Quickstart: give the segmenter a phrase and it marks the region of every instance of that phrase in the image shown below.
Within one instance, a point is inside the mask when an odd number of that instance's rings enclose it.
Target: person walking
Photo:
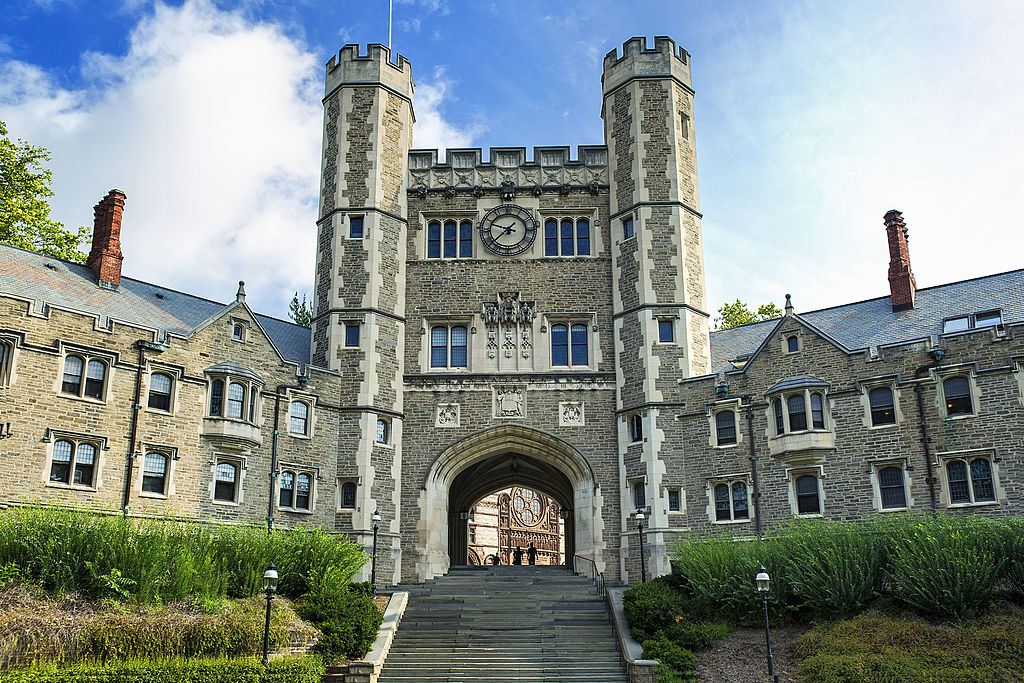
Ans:
[[[523,549],[518,545],[513,553],[513,565],[521,565],[523,557]]]
[[[528,564],[531,565],[536,565],[537,550],[532,542],[527,550]]]

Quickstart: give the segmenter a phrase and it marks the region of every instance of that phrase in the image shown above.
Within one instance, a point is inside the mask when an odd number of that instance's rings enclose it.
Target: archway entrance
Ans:
[[[523,487],[544,492],[558,505],[564,528],[564,562],[572,567],[574,555],[578,554],[598,564],[598,569],[603,571],[601,507],[603,500],[590,465],[576,449],[555,436],[533,428],[510,424],[484,430],[455,443],[440,454],[427,474],[420,497],[420,527],[416,567],[417,580],[425,580],[447,572],[450,566],[468,564],[468,514],[473,505],[489,494],[511,487]]]
[[[517,548],[523,564],[531,564],[531,546],[533,563],[542,566],[565,565],[567,561],[563,518],[568,511],[555,499],[539,490],[521,486],[504,489],[483,498],[471,508],[468,518],[468,544],[467,561],[470,566],[514,564]]]

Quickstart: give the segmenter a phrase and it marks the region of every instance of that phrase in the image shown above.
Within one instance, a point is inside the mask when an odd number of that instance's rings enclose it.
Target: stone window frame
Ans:
[[[182,380],[183,368],[152,361],[147,361],[147,370],[145,374],[145,399],[143,405],[145,411],[163,415],[174,415],[178,408],[179,388]],[[150,397],[151,379],[154,374],[162,374],[168,376],[171,381],[171,387],[169,399],[169,408],[166,410],[150,406]]]
[[[346,234],[348,239],[361,240],[365,238],[366,234],[366,223],[364,214],[359,214],[357,215],[351,215],[347,216],[348,230]],[[355,236],[354,232],[355,224],[353,223],[353,219],[358,219],[359,223],[359,234]]]
[[[1018,395],[1019,401],[1023,407],[1024,405],[1024,358],[1017,358],[1015,361],[1013,373],[1014,373],[1018,387]]]
[[[384,447],[393,446],[392,420],[387,417],[378,415],[374,422],[375,426],[374,435],[374,445]],[[381,429],[382,425],[384,429],[384,441],[380,440],[381,436]]]
[[[262,391],[264,384],[250,377],[238,376],[225,372],[218,372],[214,373],[206,372],[206,394],[204,410],[204,418],[209,419],[239,422],[259,427],[262,423]],[[242,418],[228,416],[228,394],[232,383],[242,385],[245,390],[243,401]],[[221,407],[220,414],[214,414],[212,410],[213,384],[217,380],[223,381],[223,393],[221,397]]]
[[[784,355],[791,355],[799,353],[803,351],[804,345],[803,336],[800,329],[782,333],[781,338],[781,350]],[[790,350],[790,340],[796,340],[796,349]]]
[[[67,399],[83,401],[95,404],[107,403],[110,399],[115,373],[116,365],[119,359],[118,353],[83,345],[68,343],[60,341],[60,364],[55,383],[55,388],[57,395]],[[83,362],[79,389],[77,394],[64,391],[63,384],[67,359],[72,356],[80,358]],[[101,397],[97,398],[85,395],[88,376],[88,364],[93,361],[103,362],[105,369]]]
[[[546,363],[546,367],[539,367],[538,370],[546,370],[554,372],[577,372],[581,370],[597,370],[599,343],[595,313],[544,313],[542,317],[541,333],[547,336],[546,342],[540,345],[546,355],[542,359],[542,363]],[[568,365],[554,365],[553,360],[553,328],[557,325],[567,325]],[[583,364],[574,364],[572,356],[572,328],[577,325],[582,325],[586,328],[587,352],[587,362]]]
[[[140,497],[165,500],[171,497],[175,493],[174,478],[176,464],[180,457],[176,448],[170,446],[144,443],[141,449],[141,455],[137,460],[138,475],[133,485],[133,492]],[[151,454],[159,455],[166,458],[166,468],[164,474],[164,488],[162,493],[143,490],[146,457]]]
[[[618,222],[622,229],[622,241],[633,239],[637,234],[636,223],[638,217],[635,212],[629,212],[629,213],[618,218]]]
[[[0,352],[0,389],[9,387],[15,384],[17,380],[17,374],[18,358],[20,354],[20,349],[24,343],[24,334],[18,333],[0,332]]]
[[[424,319],[420,334],[424,339],[421,350],[421,366],[427,372],[447,373],[454,372],[462,373],[471,371],[474,366],[474,346],[473,339],[475,332],[472,315],[457,315],[455,316],[439,316]],[[452,357],[451,334],[452,328],[463,327],[466,331],[466,366],[451,366]],[[446,366],[433,366],[433,330],[439,327],[446,328]]]
[[[432,262],[452,260],[464,260],[477,258],[477,241],[476,234],[479,212],[475,210],[452,210],[450,211],[438,211],[424,212],[420,214],[420,221],[423,226],[421,239],[417,240],[417,246],[420,250],[420,259]],[[457,256],[449,257],[444,256],[444,224],[450,221],[454,221],[456,228],[455,250]],[[439,250],[439,256],[433,257],[429,256],[430,241],[430,223],[440,223]],[[471,256],[460,256],[462,243],[460,232],[460,226],[468,220],[470,226],[470,232]]]
[[[826,499],[824,488],[825,473],[823,465],[806,465],[786,468],[785,475],[788,483],[787,490],[791,513],[796,517],[807,518],[824,518]],[[817,480],[818,488],[818,513],[799,513],[796,485],[797,480],[805,476],[812,476]]]
[[[944,318],[942,322],[942,332],[943,336],[961,334],[971,332],[975,330],[991,328],[998,330],[1002,329],[1003,325],[1002,308],[991,309]],[[947,329],[947,326],[954,321],[963,321],[964,326],[953,329]],[[988,319],[995,318],[995,322],[982,322],[979,326],[977,318],[984,318]]]
[[[737,397],[714,402],[707,404],[707,416],[709,427],[709,446],[716,449],[726,449],[737,448],[745,440],[740,427],[740,419],[742,404],[742,399]],[[718,444],[717,414],[731,411],[734,415],[734,423],[736,435],[736,440],[729,444]]]
[[[713,525],[729,525],[749,523],[753,520],[753,504],[751,478],[749,473],[741,472],[705,478],[705,489],[708,501],[707,512],[709,521]],[[715,494],[716,487],[720,485],[727,485],[729,488],[730,518],[721,520],[717,519],[717,510]],[[743,483],[746,490],[747,518],[735,519],[733,487],[737,483]]]
[[[901,390],[897,375],[888,375],[886,376],[875,377],[855,381],[859,389],[859,400],[862,410],[862,421],[865,428],[871,430],[879,430],[898,429],[907,422],[901,407]],[[872,410],[870,402],[870,395],[873,390],[886,388],[891,391],[893,402],[894,422],[876,425],[873,423]]]
[[[338,477],[336,488],[337,493],[336,504],[336,511],[340,513],[354,513],[358,507],[359,480],[355,477]],[[344,490],[345,486],[350,484],[353,488],[353,502],[351,506],[344,505]]]
[[[595,226],[595,220],[598,214],[598,208],[584,208],[560,210],[551,208],[539,210],[538,231],[542,258],[560,259],[579,258],[588,259],[597,256],[599,246],[597,238],[599,233]],[[589,228],[589,254],[579,254],[579,243],[578,225],[580,220],[587,220]],[[564,254],[562,248],[562,223],[567,220],[572,222],[572,234],[573,254]],[[547,223],[553,219],[556,223],[555,241],[557,254],[549,254],[547,247]]]
[[[685,489],[680,486],[666,486],[665,490],[666,510],[669,515],[683,515],[686,511],[686,506]],[[671,504],[671,493],[675,493],[678,497],[679,509],[672,509]]]
[[[244,318],[230,316],[229,321],[231,325],[231,337],[232,341],[240,343],[246,343],[249,338],[251,322]]]
[[[998,455],[995,448],[977,448],[942,452],[938,452],[935,457],[939,471],[939,479],[941,487],[940,500],[948,509],[958,509],[997,506],[1001,506],[1006,499],[1005,491],[1000,482],[999,470],[1002,459]],[[971,501],[962,503],[951,503],[950,486],[947,467],[949,463],[954,461],[963,461],[967,466],[968,484]],[[975,500],[973,476],[970,471],[970,463],[977,459],[984,459],[988,461],[990,469],[994,499],[979,501]]]
[[[59,429],[48,428],[45,436],[46,448],[46,455],[41,476],[45,486],[60,489],[98,493],[102,480],[102,476],[105,464],[105,452],[109,449],[107,438],[79,432]],[[78,449],[80,444],[88,444],[93,446],[96,451],[93,466],[92,484],[88,485],[74,484],[74,474]],[[56,481],[51,480],[53,461],[54,447],[57,441],[66,441],[72,444],[72,453],[69,468],[68,482]]]
[[[677,345],[676,330],[679,316],[675,314],[667,314],[655,314],[654,318],[657,325],[657,333],[655,343],[661,345]],[[662,332],[662,325],[668,323],[669,339],[663,339]]]
[[[768,410],[769,428],[772,433],[771,438],[779,438],[788,435],[809,432],[828,433],[833,432],[835,424],[831,414],[831,406],[826,387],[812,386],[772,393],[770,397]],[[790,425],[790,419],[789,398],[797,395],[802,395],[804,400],[804,412],[808,427],[793,430]],[[814,427],[811,397],[813,393],[821,396],[823,421],[823,427]],[[782,433],[777,430],[776,405],[776,399],[781,401],[783,423],[784,427]]]
[[[936,386],[936,398],[942,420],[960,420],[978,417],[981,413],[981,394],[977,381],[975,363],[966,363],[941,367],[932,370],[932,378]],[[949,414],[947,405],[946,396],[945,382],[955,377],[962,377],[967,380],[971,405],[971,413],[963,413]]]
[[[643,443],[645,439],[644,436],[644,416],[642,411],[629,414],[626,419],[626,424],[630,440],[629,444]]]
[[[210,471],[211,476],[208,491],[211,502],[215,505],[238,507],[243,504],[245,492],[244,482],[246,477],[248,460],[247,455],[220,452],[216,452],[211,462]],[[217,469],[220,464],[231,464],[235,466],[237,475],[235,483],[234,496],[233,500],[220,499],[216,498],[216,480]]]
[[[884,457],[869,460],[869,478],[872,489],[872,509],[878,513],[897,513],[912,510],[916,500],[912,497],[912,478],[910,474],[913,470],[907,457]],[[900,468],[903,476],[904,497],[905,507],[884,507],[882,502],[881,487],[879,479],[879,472],[890,467]]]
[[[363,323],[358,320],[342,320],[341,323],[344,330],[343,347],[347,349],[357,349],[361,347],[363,337],[361,328]],[[351,343],[352,332],[353,328],[355,331],[355,344]]]
[[[281,462],[275,480],[275,508],[281,511],[297,514],[311,515],[315,513],[319,486],[319,468],[288,462]],[[296,507],[297,500],[298,482],[300,476],[308,476],[310,484],[309,495],[309,508]],[[282,484],[286,472],[293,476],[292,505],[286,506],[281,503]]]
[[[646,514],[650,508],[650,501],[647,495],[647,480],[646,476],[638,476],[627,478],[628,492],[628,499],[632,505],[631,511],[627,507],[627,517],[633,519],[635,514],[638,509],[642,509]],[[642,500],[638,500],[638,491],[642,496]]]
[[[316,395],[301,392],[291,389],[287,389],[285,395],[288,405],[287,417],[288,421],[287,433],[290,437],[307,440],[312,439],[314,434],[317,420],[317,410],[316,412],[317,399]],[[292,431],[292,418],[291,411],[294,403],[300,403],[306,405],[307,409],[306,420],[306,426],[304,434]]]

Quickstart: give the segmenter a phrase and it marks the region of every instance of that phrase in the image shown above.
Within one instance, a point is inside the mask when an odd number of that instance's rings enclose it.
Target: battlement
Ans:
[[[582,145],[577,147],[577,156],[572,158],[569,146],[538,146],[533,148],[532,159],[528,158],[526,147],[489,147],[489,161],[483,162],[483,148],[450,148],[446,150],[444,161],[439,161],[440,156],[437,149],[417,149],[409,151],[409,168],[417,170],[440,168],[468,169],[477,167],[492,168],[516,168],[522,166],[561,167],[562,166],[603,166],[607,164],[607,147],[600,145]]]
[[[329,93],[341,84],[381,84],[395,89],[410,96],[414,87],[411,64],[405,56],[398,54],[393,63],[391,50],[387,46],[375,43],[367,45],[366,54],[361,54],[361,46],[357,44],[347,44],[326,63],[326,92]]]
[[[672,76],[677,78],[689,88],[690,82],[690,55],[684,48],[677,46],[674,40],[666,36],[655,36],[653,49],[648,46],[646,37],[633,37],[623,43],[621,57],[617,49],[610,50],[604,57],[602,79],[605,92],[617,86],[632,76]]]
[[[593,183],[602,186],[607,185],[608,149],[603,145],[582,145],[577,147],[576,157],[572,158],[569,146],[534,146],[532,159],[528,158],[527,147],[489,147],[489,161],[483,161],[483,148],[467,148],[447,149],[442,161],[437,149],[418,149],[409,151],[409,187],[430,190],[450,188],[495,188],[507,182],[519,187],[528,187],[534,190],[590,188]]]

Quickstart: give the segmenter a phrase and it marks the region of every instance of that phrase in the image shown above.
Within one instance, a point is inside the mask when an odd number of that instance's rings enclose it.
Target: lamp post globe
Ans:
[[[267,603],[266,608],[265,630],[263,641],[263,663],[267,665],[269,657],[269,635],[271,616],[271,604],[278,585],[279,575],[274,564],[270,562],[263,575],[262,580],[263,588],[266,594]]]
[[[637,508],[635,519],[637,520],[639,539],[641,570],[641,583],[646,583],[646,570],[644,546],[644,522],[645,516],[642,508]]]
[[[775,674],[772,650],[771,645],[768,613],[767,598],[770,588],[770,578],[764,566],[763,565],[758,567],[758,572],[755,578],[756,590],[761,596],[763,605],[768,669],[768,673],[774,683],[779,683],[779,677]]]

